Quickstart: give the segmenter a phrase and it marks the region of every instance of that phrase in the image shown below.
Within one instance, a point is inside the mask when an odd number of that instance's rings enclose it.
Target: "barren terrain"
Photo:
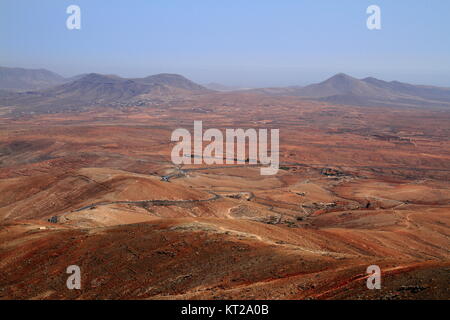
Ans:
[[[267,96],[250,92],[206,93],[154,104],[150,107],[126,106],[119,108],[104,107],[74,112],[16,115],[7,107],[0,108],[0,299],[449,299],[450,255],[450,111],[446,109],[339,106],[300,98]],[[203,128],[280,128],[280,170],[276,176],[260,176],[259,167],[246,164],[174,166],[170,158],[172,129],[181,128],[192,129],[194,120],[203,120]],[[382,271],[382,290],[368,290],[366,286],[366,267],[379,264]],[[66,267],[73,264],[81,266],[82,290],[69,290],[66,286]]]

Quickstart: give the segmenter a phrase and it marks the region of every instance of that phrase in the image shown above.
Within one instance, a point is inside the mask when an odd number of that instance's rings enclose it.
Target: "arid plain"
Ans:
[[[73,112],[12,115],[6,106],[0,111],[0,299],[449,299],[450,259],[450,109],[427,109],[412,107],[365,107],[338,105],[294,97],[268,96],[253,92],[214,92],[158,103],[149,107],[125,106],[120,108],[104,107]],[[192,128],[194,120],[202,120],[204,128],[280,128],[280,170],[275,176],[260,176],[259,167],[247,164],[174,166],[171,161],[171,132],[177,128]],[[69,290],[66,286],[66,267],[73,264],[81,266],[82,290]],[[368,265],[380,265],[382,272],[382,290],[368,290],[366,286]]]

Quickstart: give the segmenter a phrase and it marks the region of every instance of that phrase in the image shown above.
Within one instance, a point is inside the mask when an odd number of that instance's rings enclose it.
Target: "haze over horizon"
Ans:
[[[321,81],[341,72],[360,78],[371,76],[388,81],[395,80],[416,84],[450,87],[450,43],[444,40],[450,32],[450,25],[446,16],[450,8],[450,3],[434,0],[435,7],[423,2],[353,1],[315,3],[311,1],[286,1],[276,4],[272,1],[252,1],[244,3],[233,1],[221,3],[202,1],[187,3],[181,1],[159,2],[135,1],[133,7],[114,1],[87,1],[33,2],[5,0],[0,5],[0,35],[2,42],[0,65],[9,67],[44,68],[68,77],[84,73],[116,74],[123,77],[141,77],[159,73],[179,73],[198,83],[214,82],[232,86],[257,87],[304,85]],[[380,5],[382,14],[382,30],[371,31],[366,28],[366,8],[372,4]],[[81,7],[81,30],[69,30],[65,27],[66,9],[71,3]],[[436,11],[436,4],[442,9]]]

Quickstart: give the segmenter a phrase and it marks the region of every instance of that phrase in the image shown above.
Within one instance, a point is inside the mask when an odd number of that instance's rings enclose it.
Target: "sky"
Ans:
[[[94,72],[119,75],[125,77],[139,77],[164,72],[181,74],[199,83],[213,82],[244,87],[303,85],[324,80],[336,73],[343,72],[359,78],[372,76],[385,80],[396,80],[420,84],[429,84],[450,87],[450,1],[446,0],[257,0],[69,0],[0,0],[0,65],[10,67],[45,68],[65,76]],[[81,10],[81,30],[69,30],[66,26],[67,15],[66,8],[70,5],[78,5]],[[366,25],[368,5],[378,5],[381,10],[381,30],[369,30]]]

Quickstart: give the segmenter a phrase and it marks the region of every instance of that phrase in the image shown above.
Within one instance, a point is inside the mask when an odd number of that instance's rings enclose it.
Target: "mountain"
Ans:
[[[58,99],[63,99],[70,102],[72,100],[85,103],[95,102],[97,103],[126,100],[131,99],[136,96],[148,92],[151,86],[135,81],[121,78],[114,75],[104,75],[92,73],[79,79],[41,92],[41,95],[45,97],[54,97]]]
[[[152,75],[144,78],[132,79],[135,81],[151,85],[163,85],[175,88],[188,90],[194,92],[203,92],[208,91],[206,88],[180,75],[176,74],[172,74],[162,73],[163,74]]]
[[[425,99],[444,101],[448,101],[450,98],[450,88],[443,88],[434,86],[416,85],[395,81],[387,82],[370,77],[362,80],[363,81],[379,88],[382,88],[394,92],[404,94],[404,95],[415,96]]]
[[[303,96],[311,97],[316,98],[333,96],[338,95],[346,95],[369,96],[376,96],[384,93],[381,90],[365,82],[352,77],[342,73],[340,73],[322,82],[317,84],[313,84],[300,89],[298,92]]]
[[[450,107],[450,89],[431,86],[415,85],[394,81],[389,82],[370,77],[362,79],[358,79],[342,73],[340,73],[322,82],[302,87],[297,86],[281,88],[270,88],[258,89],[255,91],[270,95],[279,96],[283,95],[290,96],[296,96],[333,103],[366,106],[418,106],[441,107]]]
[[[13,106],[30,111],[34,111],[55,112],[68,109],[76,109],[83,108],[95,105],[112,106],[124,106],[150,103],[163,100],[184,97],[194,94],[207,93],[209,90],[191,81],[180,75],[172,74],[162,74],[151,76],[144,78],[130,79],[124,78],[114,75],[105,75],[93,73],[82,76],[76,77],[76,80],[45,89],[33,91],[15,93],[7,92],[0,92],[0,106]]]
[[[88,73],[83,73],[85,74],[81,74],[66,78],[65,77],[66,82],[70,82],[78,80],[88,75]]]
[[[15,110],[41,112],[57,112],[62,110],[86,108],[93,106],[121,106],[150,105],[167,101],[183,99],[195,95],[214,92],[178,74],[163,73],[140,78],[124,78],[114,75],[106,75],[94,73],[80,75],[70,78],[65,78],[46,70],[32,70],[16,68],[0,68],[0,106],[11,107]],[[342,104],[364,106],[404,106],[427,107],[441,107],[450,108],[450,89],[431,86],[409,84],[396,81],[388,82],[371,77],[359,79],[340,73],[322,82],[302,87],[298,86],[275,88],[252,89],[248,91],[261,93],[272,96],[295,96],[307,99],[322,101],[333,104]],[[230,91],[223,88],[219,89],[216,84],[216,91]],[[28,87],[39,88],[24,91]]]
[[[57,74],[47,70],[43,69],[32,69],[16,68],[0,67],[0,89],[18,91],[39,89],[46,88],[60,84],[65,82],[65,78]]]

